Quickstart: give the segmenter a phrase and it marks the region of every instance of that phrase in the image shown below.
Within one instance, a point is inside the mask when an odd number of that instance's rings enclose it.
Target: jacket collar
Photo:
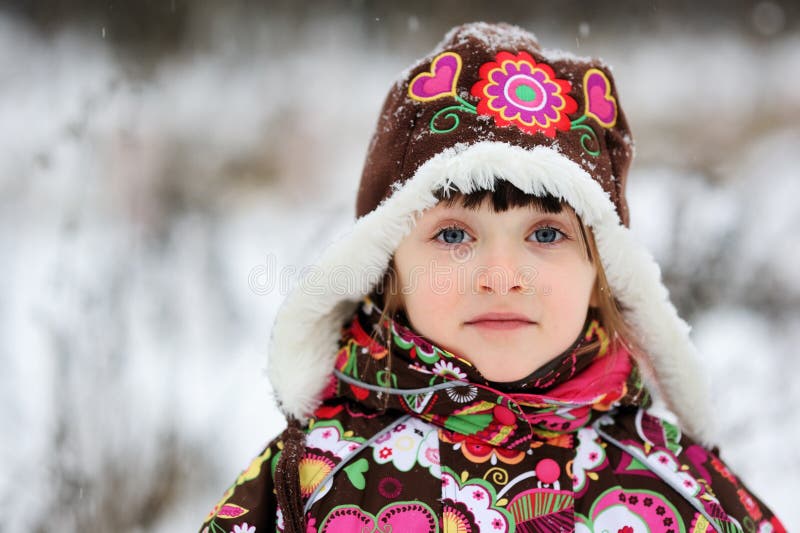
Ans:
[[[612,351],[605,331],[593,313],[589,314],[583,331],[570,348],[523,380],[508,384],[491,383],[464,358],[443,349],[417,333],[400,319],[381,319],[381,310],[368,295],[343,329],[335,369],[336,395],[357,402],[371,411],[392,411],[409,413],[451,432],[481,443],[513,449],[526,449],[535,441],[569,445],[572,434],[598,416],[617,405],[641,404],[649,401],[637,368],[627,351],[622,346]]]

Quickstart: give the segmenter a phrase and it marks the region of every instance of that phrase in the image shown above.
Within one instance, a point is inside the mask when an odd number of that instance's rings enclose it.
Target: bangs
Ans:
[[[461,192],[454,188],[440,189],[433,193],[435,197],[447,207],[452,207],[458,204],[465,209],[478,210],[486,199],[490,199],[490,208],[495,212],[504,212],[511,208],[526,207],[532,207],[540,211],[551,214],[561,213],[563,209],[562,200],[551,195],[537,196],[525,193],[508,181],[499,178],[495,183],[495,190],[480,190],[467,194]]]
[[[530,207],[544,213],[553,214],[561,213],[564,209],[565,202],[550,194],[539,196],[525,193],[507,180],[496,179],[494,190],[484,189],[465,194],[453,187],[447,189],[441,188],[433,192],[438,201],[448,207],[453,207],[457,205],[470,210],[478,210],[488,198],[489,206],[495,213],[501,213],[513,208],[523,208]],[[575,219],[577,228],[579,232],[578,238],[583,246],[585,256],[590,262],[594,263],[595,254],[593,254],[587,238],[588,230],[578,216],[573,211],[570,216]]]

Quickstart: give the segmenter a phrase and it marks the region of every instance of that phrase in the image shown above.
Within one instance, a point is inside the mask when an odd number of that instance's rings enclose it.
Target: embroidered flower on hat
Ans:
[[[476,107],[479,114],[492,116],[498,126],[515,126],[530,134],[541,132],[554,139],[557,130],[569,130],[571,124],[568,114],[577,111],[577,102],[568,94],[572,88],[569,81],[557,78],[551,66],[544,63],[537,63],[529,53],[523,51],[515,55],[506,51],[501,51],[496,55],[495,60],[481,65],[479,72],[481,79],[472,86],[471,94],[481,100]]]

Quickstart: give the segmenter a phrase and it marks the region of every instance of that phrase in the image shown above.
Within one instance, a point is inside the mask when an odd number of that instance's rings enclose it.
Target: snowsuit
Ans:
[[[307,531],[332,532],[526,532],[564,531],[761,532],[785,530],[769,509],[746,489],[719,458],[717,451],[707,450],[682,433],[677,425],[648,411],[650,401],[635,364],[623,348],[611,353],[604,330],[591,313],[577,342],[553,362],[512,387],[489,383],[465,360],[438,347],[395,320],[379,326],[380,309],[368,297],[343,332],[334,375],[324,401],[304,429],[304,448],[298,462],[301,503]],[[286,441],[275,439],[241,476],[208,518],[207,531],[284,531],[289,518],[272,491],[286,489],[286,479],[274,478]],[[580,348],[592,341],[600,341],[600,348],[579,354]],[[366,331],[386,332],[374,341]]]
[[[509,24],[472,23],[453,28],[430,54],[402,73],[387,95],[368,152],[358,191],[354,227],[323,251],[313,270],[285,299],[276,317],[269,344],[269,377],[288,426],[239,477],[208,517],[202,529],[212,532],[447,532],[564,531],[634,533],[641,532],[765,532],[785,530],[769,509],[746,489],[720,459],[714,444],[709,395],[687,324],[678,316],[652,257],[631,235],[625,188],[634,145],[610,68],[603,61],[542,48],[532,34]],[[590,307],[584,330],[572,347],[525,379],[515,383],[490,383],[460,354],[450,353],[414,332],[402,317],[381,323],[375,289],[403,238],[410,233],[418,214],[436,205],[442,192],[492,191],[501,179],[528,196],[550,196],[571,207],[592,235],[607,287],[639,348],[636,361],[605,329]],[[532,302],[508,299],[509,306]]]

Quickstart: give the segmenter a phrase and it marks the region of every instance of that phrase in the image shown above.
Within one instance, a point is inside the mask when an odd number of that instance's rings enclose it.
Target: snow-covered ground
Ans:
[[[135,70],[104,43],[102,31],[66,30],[42,38],[15,19],[0,15],[0,360],[0,471],[1,531],[23,530],[153,531],[192,530],[240,470],[281,425],[264,373],[266,344],[275,310],[300,269],[349,224],[362,160],[381,101],[395,75],[437,42],[409,21],[409,47],[399,48],[372,42],[352,19],[324,20],[293,33],[277,24],[220,20],[203,39],[204,46],[158,59],[145,74]],[[793,530],[800,528],[800,510],[793,501],[800,488],[800,389],[793,382],[800,373],[800,232],[800,180],[800,37],[790,34],[756,42],[727,33],[660,35],[650,39],[605,35],[593,27],[580,49],[574,35],[538,32],[545,45],[603,57],[614,66],[622,102],[637,139],[637,158],[629,180],[633,230],[655,253],[678,305],[689,319],[714,387],[723,457]]]

